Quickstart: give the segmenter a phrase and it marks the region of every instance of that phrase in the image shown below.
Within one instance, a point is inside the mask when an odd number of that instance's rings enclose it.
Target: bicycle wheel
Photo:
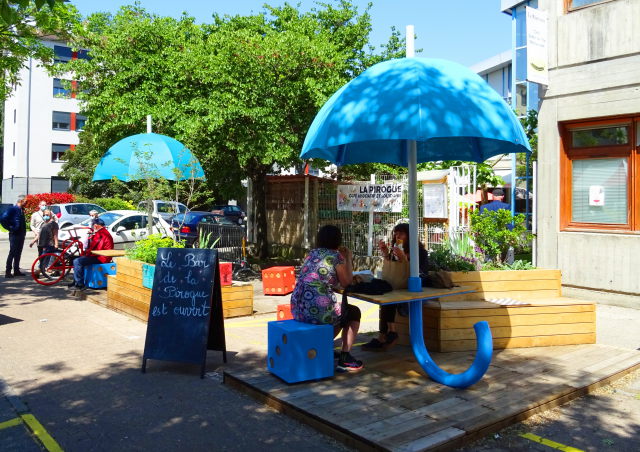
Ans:
[[[67,272],[68,267],[64,258],[54,253],[46,253],[37,258],[32,265],[31,274],[33,279],[38,283],[44,285],[53,285],[63,279]]]

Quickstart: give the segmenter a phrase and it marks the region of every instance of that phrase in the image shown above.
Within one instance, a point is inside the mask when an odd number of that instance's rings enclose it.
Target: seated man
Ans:
[[[106,228],[103,220],[98,218],[92,221],[92,225],[93,233],[89,240],[88,246],[83,256],[77,258],[73,261],[74,271],[74,281],[68,285],[71,288],[84,289],[84,270],[86,266],[111,262],[111,257],[95,255],[91,252],[99,250],[110,250],[114,248],[114,244],[113,239]]]

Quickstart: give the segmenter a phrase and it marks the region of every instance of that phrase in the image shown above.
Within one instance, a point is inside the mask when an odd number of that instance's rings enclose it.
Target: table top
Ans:
[[[91,253],[95,255],[111,257],[118,257],[125,256],[126,251],[124,250],[120,250],[113,249],[109,250],[93,250]]]
[[[426,287],[422,287],[422,292],[411,292],[406,289],[394,290],[381,295],[362,294],[349,292],[347,296],[369,302],[381,305],[394,304],[412,301],[426,300],[467,293],[476,291],[470,286],[457,286],[450,289]],[[342,294],[342,288],[336,291]]]

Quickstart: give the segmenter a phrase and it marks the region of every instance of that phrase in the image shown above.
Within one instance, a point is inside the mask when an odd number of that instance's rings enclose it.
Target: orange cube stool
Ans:
[[[282,266],[280,267],[273,267],[262,270],[263,291],[264,295],[285,295],[290,293],[293,291],[295,284],[295,272],[293,266]]]
[[[220,281],[222,286],[228,286],[232,285],[232,263],[220,262],[219,267]]]
[[[291,313],[291,305],[289,304],[281,304],[277,306],[277,319],[278,321],[285,320],[289,320],[293,319],[293,317]]]

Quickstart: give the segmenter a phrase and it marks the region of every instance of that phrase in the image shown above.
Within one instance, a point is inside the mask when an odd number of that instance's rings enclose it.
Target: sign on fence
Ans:
[[[397,183],[390,183],[388,184],[367,184],[339,185],[337,191],[337,209],[342,211],[385,212],[402,212],[402,196],[404,188],[403,184]]]
[[[433,219],[444,219],[448,218],[448,212],[446,198],[446,184],[423,184],[423,217]]]

